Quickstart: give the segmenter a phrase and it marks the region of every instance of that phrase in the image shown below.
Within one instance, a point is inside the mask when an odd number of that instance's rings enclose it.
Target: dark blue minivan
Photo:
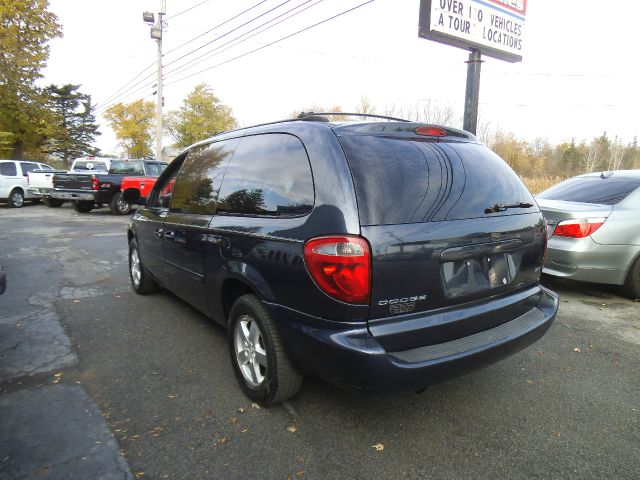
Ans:
[[[241,387],[253,401],[271,405],[296,395],[304,375],[313,374],[335,384],[365,392],[384,393],[423,389],[428,384],[492,363],[531,344],[544,334],[557,314],[558,296],[539,284],[547,243],[546,224],[533,198],[508,165],[466,131],[403,121],[331,122],[325,117],[309,114],[300,119],[257,126],[219,134],[182,152],[162,174],[144,205],[134,214],[128,230],[130,275],[134,291],[146,295],[162,285],[228,329],[230,359]]]

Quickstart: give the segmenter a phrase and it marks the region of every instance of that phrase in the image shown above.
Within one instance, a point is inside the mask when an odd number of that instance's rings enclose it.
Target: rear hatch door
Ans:
[[[361,221],[361,232],[372,247],[372,283],[369,329],[386,348],[395,351],[442,342],[461,337],[498,325],[530,310],[535,303],[546,239],[544,221],[534,200],[517,176],[498,156],[480,144],[448,138],[435,141],[410,134],[376,135],[350,134],[337,131],[352,170]],[[488,312],[479,305],[502,296],[513,299],[501,302],[499,310]]]

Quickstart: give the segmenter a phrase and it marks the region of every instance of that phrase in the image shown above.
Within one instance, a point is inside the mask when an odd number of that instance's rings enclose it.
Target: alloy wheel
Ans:
[[[257,321],[252,317],[248,315],[243,315],[238,320],[235,327],[234,334],[235,357],[240,370],[246,382],[253,387],[259,387],[265,380],[268,365],[267,354],[264,345],[263,336]]]

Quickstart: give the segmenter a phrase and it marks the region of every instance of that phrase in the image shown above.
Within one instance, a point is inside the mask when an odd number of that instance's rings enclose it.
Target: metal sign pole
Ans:
[[[474,49],[469,53],[469,60],[466,62],[468,66],[467,71],[465,102],[463,125],[463,129],[472,133],[475,135],[477,126],[480,81],[481,65],[481,51]]]

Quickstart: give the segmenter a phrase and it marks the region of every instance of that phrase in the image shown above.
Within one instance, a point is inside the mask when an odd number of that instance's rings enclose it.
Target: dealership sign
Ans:
[[[420,0],[419,36],[428,39],[462,48],[479,50],[482,54],[512,62],[522,61],[523,39],[525,27],[527,0]]]

